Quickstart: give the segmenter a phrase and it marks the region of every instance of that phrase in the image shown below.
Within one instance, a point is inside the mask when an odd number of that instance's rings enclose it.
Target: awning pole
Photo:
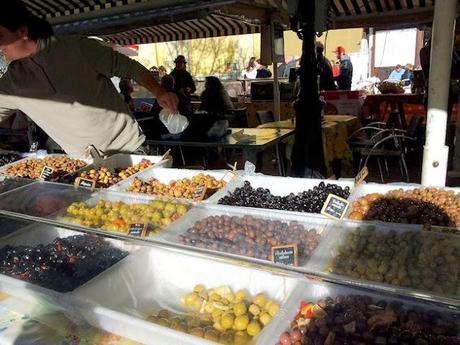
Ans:
[[[281,113],[280,98],[280,91],[278,73],[278,60],[276,55],[275,40],[275,22],[272,17],[270,21],[270,31],[271,57],[273,72],[273,111],[276,122],[281,120],[281,116],[280,111]]]
[[[435,2],[431,48],[428,99],[428,106],[426,132],[426,139],[424,149],[422,172],[422,184],[433,186],[445,186],[446,181],[448,158],[448,148],[445,144],[447,123],[447,113],[453,45],[457,0],[444,0]]]

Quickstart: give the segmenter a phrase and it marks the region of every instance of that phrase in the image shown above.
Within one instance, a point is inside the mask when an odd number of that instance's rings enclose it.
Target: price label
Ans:
[[[29,152],[33,153],[31,152],[36,152],[38,148],[38,144],[40,144],[36,141],[34,141],[31,145],[29,151]]]
[[[171,149],[168,149],[163,155],[160,160],[160,162],[162,161],[170,158],[170,155]]]
[[[193,193],[193,199],[196,200],[203,200],[205,197],[207,191],[207,187],[204,185],[200,185],[199,187],[198,185]]]
[[[44,166],[40,174],[40,179],[44,180],[45,181],[49,181],[54,171],[54,169],[50,167],[46,166]]]
[[[221,180],[227,184],[228,183],[237,175],[232,171],[228,171],[222,178]]]
[[[95,180],[78,177],[75,181],[75,186],[78,187],[82,187],[87,188],[94,189],[96,185],[96,181]]]
[[[362,183],[367,176],[368,176],[369,172],[367,166],[364,166],[364,168],[360,170],[355,178],[354,182],[354,186],[356,187],[361,183]]]
[[[321,211],[321,214],[334,219],[339,220],[343,218],[349,206],[349,202],[347,200],[337,196],[333,194],[329,194],[325,202]]]
[[[144,237],[147,229],[147,224],[145,223],[134,223],[129,225],[129,229],[128,234],[132,236],[135,236]]]
[[[292,266],[298,266],[298,247],[297,242],[293,244],[272,247],[271,252],[272,250],[272,262]]]

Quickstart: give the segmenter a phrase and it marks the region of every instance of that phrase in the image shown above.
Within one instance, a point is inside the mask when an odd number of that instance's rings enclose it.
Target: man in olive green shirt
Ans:
[[[0,80],[0,120],[18,109],[25,113],[69,154],[84,156],[86,147],[91,144],[105,153],[126,152],[134,152],[143,145],[145,138],[130,111],[109,78],[115,76],[133,79],[146,88],[155,96],[162,107],[175,111],[177,107],[177,96],[162,89],[147,69],[137,62],[92,39],[81,37],[62,37],[54,36],[48,23],[32,15],[19,0],[9,0],[0,13],[0,46],[6,58],[11,61],[7,72]]]

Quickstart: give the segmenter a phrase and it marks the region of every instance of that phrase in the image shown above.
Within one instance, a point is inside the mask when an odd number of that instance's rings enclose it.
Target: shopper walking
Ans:
[[[134,152],[142,149],[145,139],[127,105],[117,91],[110,78],[114,76],[133,79],[152,93],[164,107],[175,111],[177,107],[177,95],[166,92],[154,79],[151,73],[139,63],[92,39],[84,37],[63,37],[55,36],[49,23],[35,16],[18,0],[10,0],[2,4],[0,15],[0,47],[6,58],[11,61],[7,72],[0,80],[0,119],[5,118],[17,109],[25,113],[69,154],[82,156],[90,144],[107,153],[122,152]]]

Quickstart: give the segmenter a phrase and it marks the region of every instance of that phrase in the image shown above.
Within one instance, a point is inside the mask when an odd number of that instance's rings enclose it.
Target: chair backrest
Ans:
[[[256,114],[259,124],[262,124],[275,121],[274,116],[272,111],[268,110],[259,110],[261,111],[256,111]]]
[[[247,128],[248,126],[247,113],[247,107],[242,107],[244,108],[240,108],[234,109],[227,114],[225,114],[225,119],[229,120],[229,126],[235,128]]]
[[[417,136],[419,128],[420,128],[424,119],[424,117],[420,115],[413,115],[409,123],[406,131],[406,135],[409,137],[414,138]]]

